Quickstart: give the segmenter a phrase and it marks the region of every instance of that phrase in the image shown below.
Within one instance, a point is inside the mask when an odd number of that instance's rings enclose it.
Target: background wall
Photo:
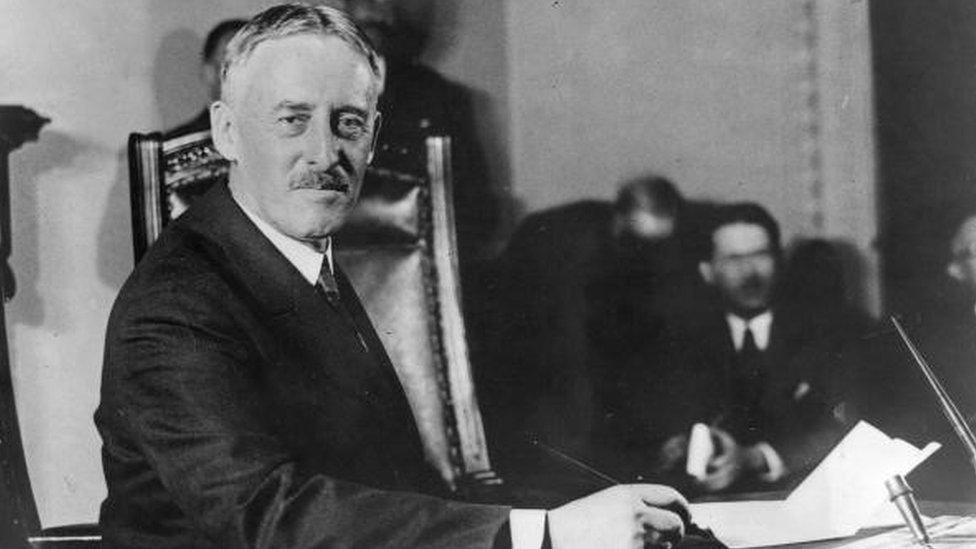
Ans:
[[[606,3],[563,0],[552,2],[508,2],[512,187],[528,211],[579,198],[611,198],[620,181],[651,171],[670,176],[687,195],[699,198],[761,201],[782,224],[787,239],[800,235],[841,238],[861,253],[861,263],[851,265],[851,277],[864,303],[877,308],[876,261],[870,247],[875,232],[871,78],[867,4],[863,2],[744,0],[661,2],[622,0]]]
[[[849,240],[870,261],[859,275],[868,303],[876,293],[868,245],[874,234],[873,144],[871,138],[871,95],[866,3],[765,0],[683,1],[615,0],[599,3],[582,0],[432,0],[434,40],[426,61],[475,92],[494,182],[510,194],[523,213],[586,197],[611,198],[620,180],[651,170],[670,175],[689,196],[762,200],[784,224],[787,234],[825,235]],[[196,114],[205,96],[196,76],[197,56],[204,35],[217,20],[246,14],[270,2],[263,0],[91,0],[82,3],[53,0],[4,0],[0,14],[0,103],[25,105],[54,120],[39,138],[12,154],[13,266],[20,290],[7,308],[14,381],[30,472],[44,526],[93,520],[104,491],[92,415],[96,406],[103,333],[112,299],[133,265],[124,147],[127,133],[170,127]]]

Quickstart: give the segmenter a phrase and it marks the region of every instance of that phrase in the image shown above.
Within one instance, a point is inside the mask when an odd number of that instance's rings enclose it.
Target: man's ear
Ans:
[[[228,104],[222,101],[216,101],[210,107],[211,131],[214,145],[220,154],[230,161],[235,162],[238,157],[237,150],[235,121],[232,110]]]
[[[964,274],[962,270],[957,261],[952,261],[947,265],[946,270],[947,274],[953,279],[960,282],[964,282]]]
[[[714,280],[714,273],[713,268],[710,262],[703,261],[698,264],[699,273],[703,280],[709,285],[713,284]]]
[[[372,162],[378,141],[378,137],[382,126],[382,117],[381,113],[377,112],[374,120],[373,127],[372,140],[370,145],[370,149],[367,160],[368,164]]]

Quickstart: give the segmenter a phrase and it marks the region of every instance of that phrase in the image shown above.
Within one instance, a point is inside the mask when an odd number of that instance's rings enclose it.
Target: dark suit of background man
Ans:
[[[603,388],[616,379],[616,366],[635,344],[657,338],[663,311],[671,311],[687,280],[697,279],[693,265],[681,259],[689,241],[689,206],[671,181],[654,174],[623,182],[614,202],[582,200],[532,214],[519,225],[497,267],[499,289],[492,303],[496,308],[486,347],[493,352],[490,368],[482,368],[479,386],[482,408],[489,426],[489,439],[500,451],[495,461],[504,476],[549,485],[575,484],[577,479],[526,442],[528,436],[589,460],[598,455],[602,443],[594,438],[594,419],[601,413]],[[592,478],[584,477],[579,488],[584,491]]]
[[[214,27],[207,35],[201,53],[200,76],[207,89],[208,103],[194,118],[166,132],[166,139],[210,129],[209,103],[220,99],[220,74],[227,44],[236,32],[245,25],[246,21],[239,19],[224,20]]]
[[[717,448],[708,463],[706,476],[692,481],[694,488],[708,492],[736,489],[758,490],[777,482],[792,472],[809,469],[834,442],[842,426],[832,416],[837,391],[829,383],[834,374],[827,366],[844,341],[848,326],[842,322],[821,322],[814,313],[789,306],[775,297],[781,258],[780,233],[777,224],[767,211],[757,204],[732,204],[715,209],[706,253],[699,264],[700,274],[712,292],[712,307],[704,314],[672,319],[662,340],[626,368],[630,381],[621,385],[632,393],[618,399],[624,404],[615,427],[623,452],[636,457],[635,472],[684,471],[689,429],[694,422],[708,423]]]
[[[109,492],[100,515],[107,547],[442,547],[541,546],[546,523],[553,547],[636,547],[682,530],[679,515],[654,505],[683,505],[681,496],[669,488],[648,485],[614,487],[546,513],[451,501],[437,497],[445,489],[425,462],[410,410],[392,367],[349,283],[331,262],[330,238],[354,207],[381,120],[375,108],[378,80],[377,58],[355,26],[338,10],[283,4],[259,14],[229,43],[221,99],[211,107],[216,147],[231,163],[228,187],[217,186],[167,229],[123,287],[109,321],[97,425],[103,440],[103,463]]]

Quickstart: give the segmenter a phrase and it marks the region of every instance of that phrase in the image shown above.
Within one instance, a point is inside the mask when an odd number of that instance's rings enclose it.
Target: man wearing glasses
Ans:
[[[690,482],[689,491],[763,490],[785,480],[790,474],[811,468],[836,440],[843,425],[832,414],[839,400],[829,384],[834,374],[826,368],[828,356],[836,352],[846,332],[839,324],[799,312],[776,296],[782,254],[779,225],[764,208],[752,202],[719,206],[707,231],[706,247],[699,263],[700,274],[711,291],[709,313],[683,319],[672,319],[661,353],[640,358],[642,363],[628,365],[631,382],[624,385],[636,393],[619,400],[627,403],[615,432],[624,434],[623,445],[644,463],[636,468],[643,475],[676,475]],[[685,477],[690,438],[705,438],[704,465],[697,475]],[[708,426],[705,437],[690,437],[691,426],[698,422]],[[633,451],[646,443],[643,454]]]

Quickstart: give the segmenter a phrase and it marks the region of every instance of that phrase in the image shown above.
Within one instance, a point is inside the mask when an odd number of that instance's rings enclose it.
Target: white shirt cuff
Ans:
[[[546,510],[511,509],[509,519],[512,542],[512,549],[541,549],[544,537]]]
[[[777,452],[773,449],[771,445],[766,442],[761,442],[756,444],[756,448],[762,453],[766,462],[767,470],[765,473],[761,473],[759,477],[762,481],[769,482],[774,482],[784,477],[787,471],[784,462]]]

